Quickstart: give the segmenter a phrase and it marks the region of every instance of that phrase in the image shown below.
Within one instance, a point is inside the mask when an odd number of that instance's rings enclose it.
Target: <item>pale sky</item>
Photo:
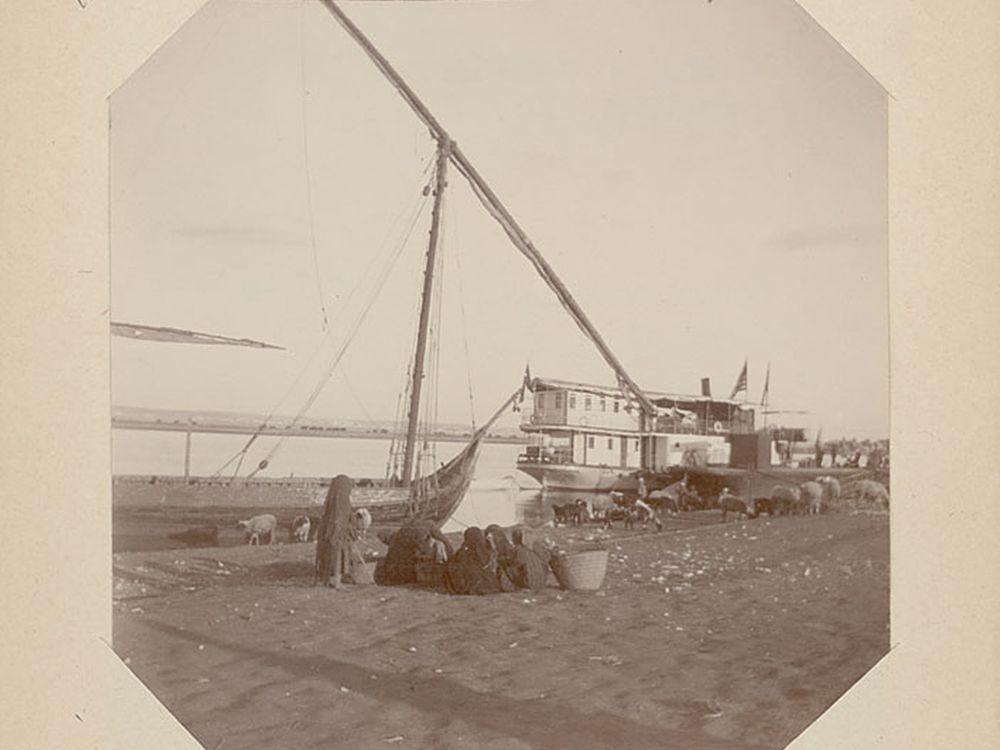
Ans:
[[[727,396],[746,357],[750,359],[750,400],[758,401],[769,361],[772,408],[809,411],[783,421],[823,429],[824,436],[888,436],[886,96],[877,83],[791,0],[535,0],[531,2],[346,3],[342,6],[429,106],[556,270],[634,379],[649,389],[696,393],[702,376],[711,377],[715,395]],[[112,318],[278,342],[286,352],[146,343],[118,338],[112,342],[113,402],[120,406],[290,413],[298,410],[362,306],[418,197],[434,147],[426,130],[345,32],[319,3],[211,0],[111,97]],[[515,388],[528,361],[533,374],[612,385],[614,375],[453,170],[447,199],[439,409],[443,421],[469,422],[469,376],[480,421]],[[412,339],[428,227],[426,211],[345,358],[310,414],[317,417],[392,418]],[[332,325],[321,354],[305,367],[324,340],[319,288]]]

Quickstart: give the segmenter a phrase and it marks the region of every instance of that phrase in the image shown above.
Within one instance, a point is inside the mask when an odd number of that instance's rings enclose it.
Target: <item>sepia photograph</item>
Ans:
[[[107,98],[110,250],[110,382],[113,651],[204,748],[784,748],[849,690],[890,650],[889,92],[794,0],[546,0],[436,3],[321,0],[209,0]]]

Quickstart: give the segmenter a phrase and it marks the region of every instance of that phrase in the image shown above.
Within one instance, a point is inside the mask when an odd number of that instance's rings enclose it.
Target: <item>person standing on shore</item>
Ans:
[[[316,538],[317,542],[314,585],[327,585],[335,589],[340,589],[343,574],[350,571],[352,556],[351,523],[351,491],[353,487],[353,481],[345,475],[340,475],[332,480],[325,503],[324,511]]]

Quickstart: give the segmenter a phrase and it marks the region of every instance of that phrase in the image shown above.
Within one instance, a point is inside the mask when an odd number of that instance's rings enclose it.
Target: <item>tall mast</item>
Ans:
[[[438,140],[435,188],[428,251],[427,251],[416,347],[412,369],[407,429],[402,480],[403,486],[408,487],[412,480],[422,381],[424,377],[424,364],[435,267],[440,229],[441,210],[446,182],[446,174],[451,144],[448,138]]]
[[[528,236],[450,137],[444,128],[392,66],[360,30],[343,12],[333,0],[320,0],[365,52],[396,89],[419,118],[429,129],[438,142],[450,144],[449,158],[468,180],[477,196],[487,210],[502,227],[517,249],[526,256],[583,332],[587,335],[616,374],[621,387],[629,391],[640,404],[645,422],[651,421],[656,415],[656,408],[628,374],[558,276],[536,249]]]

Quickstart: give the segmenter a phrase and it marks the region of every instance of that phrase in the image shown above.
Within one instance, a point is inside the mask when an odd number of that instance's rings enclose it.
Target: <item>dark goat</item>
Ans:
[[[552,508],[556,525],[567,525],[571,523],[575,525],[580,525],[589,519],[590,513],[585,501],[579,499],[572,503],[567,503],[560,505],[553,505]]]

